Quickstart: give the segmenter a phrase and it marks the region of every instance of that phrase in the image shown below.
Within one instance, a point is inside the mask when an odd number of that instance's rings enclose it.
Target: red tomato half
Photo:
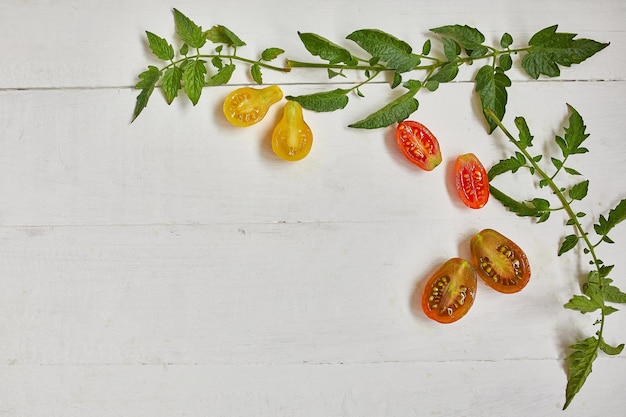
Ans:
[[[418,122],[406,120],[398,124],[396,131],[396,141],[398,146],[407,159],[419,167],[428,171],[432,170],[441,163],[442,157],[438,141],[434,135],[424,126]]]
[[[487,172],[482,164],[476,156],[472,153],[468,153],[460,156],[456,159],[454,170],[455,174],[455,183],[458,194],[465,205],[474,209],[482,208],[487,202],[489,198],[489,184]]]
[[[469,310],[473,304],[477,285],[477,275],[475,269],[469,261],[459,258],[451,258],[442,265],[430,278],[425,287],[422,298],[422,308],[428,318],[441,323],[451,323],[456,321],[463,317]]]

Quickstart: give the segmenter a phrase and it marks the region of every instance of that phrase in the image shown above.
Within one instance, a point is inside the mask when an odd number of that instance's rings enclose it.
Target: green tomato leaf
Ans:
[[[163,76],[162,89],[168,104],[171,104],[176,97],[177,97],[178,93],[181,88],[182,74],[182,70],[178,67],[174,66],[166,70]]]
[[[602,288],[605,301],[608,302],[622,304],[626,304],[626,293],[622,292],[618,287],[610,285],[604,285]]]
[[[271,61],[279,56],[285,52],[283,49],[274,47],[272,48],[268,48],[263,51],[261,55],[261,59],[265,61]]]
[[[489,133],[492,133],[497,127],[496,123],[484,112],[489,109],[495,114],[498,119],[502,120],[504,116],[508,95],[506,90],[511,84],[511,80],[503,72],[499,72],[489,65],[484,65],[478,72],[476,76],[476,91],[478,92],[484,115],[489,127]]]
[[[336,89],[331,91],[321,92],[307,95],[295,96],[287,96],[286,99],[297,102],[305,109],[318,112],[330,112],[345,108],[348,103],[349,99],[347,95],[350,90],[340,89]]]
[[[584,384],[587,378],[592,371],[592,365],[597,356],[599,344],[599,340],[594,337],[590,337],[568,347],[572,350],[566,360],[569,364],[568,369],[568,380],[566,388],[566,400],[563,409],[567,408],[575,396],[580,390]]]
[[[447,38],[442,39],[444,54],[448,61],[452,62],[456,60],[460,54],[462,49],[458,42],[453,39]]]
[[[574,248],[578,242],[579,241],[579,237],[575,235],[572,234],[565,237],[558,252],[558,256],[560,256],[565,253]]]
[[[210,77],[206,82],[206,86],[212,86],[223,85],[227,83],[231,78],[234,71],[236,67],[234,64],[228,64],[223,67],[215,74]]]
[[[526,120],[522,117],[516,117],[514,121],[519,133],[519,139],[518,143],[521,148],[525,149],[532,146],[533,137],[527,124]]]
[[[350,125],[348,127],[357,128],[372,129],[386,127],[392,124],[401,122],[407,118],[418,109],[419,103],[414,97],[421,87],[421,83],[414,80],[409,80],[403,85],[410,90],[401,96],[392,101],[382,108],[371,114],[364,119]]]
[[[262,73],[260,65],[255,63],[250,68],[250,73],[253,80],[259,85],[263,84],[262,77]]]
[[[422,50],[422,55],[427,55],[430,53],[431,49],[431,40],[429,39],[427,39],[423,45]]]
[[[625,220],[626,220],[626,199],[622,199],[615,208],[611,209],[608,214],[608,218],[603,215],[599,215],[598,223],[594,225],[594,229],[597,234],[601,236],[607,236],[610,231],[618,224]]]
[[[412,49],[409,44],[385,32],[375,29],[362,29],[349,34],[346,38],[353,41],[372,56],[381,60],[387,63],[388,68],[396,70],[399,72],[406,72],[415,68],[420,62],[420,56],[412,54]]]
[[[484,36],[481,32],[474,28],[466,25],[449,25],[431,29],[430,30],[443,36],[455,39],[466,51],[469,56],[475,58],[481,57],[488,53],[488,48],[482,45],[485,40]]]
[[[445,83],[453,80],[457,75],[459,71],[459,68],[457,64],[453,62],[446,62],[439,70],[439,71],[428,78],[428,81],[436,81],[440,83]]]
[[[140,80],[134,88],[142,90],[137,97],[132,119],[133,122],[138,117],[141,112],[147,105],[149,99],[154,90],[155,87],[162,74],[158,68],[154,66],[148,66],[147,70],[138,75]]]
[[[188,60],[183,67],[183,84],[185,93],[194,105],[198,103],[202,90],[205,85],[205,76],[207,72],[206,61],[200,60]]]
[[[574,200],[582,200],[588,193],[589,180],[588,180],[581,182],[571,187],[568,193],[570,198]]]
[[[156,57],[162,60],[171,61],[174,57],[174,50],[171,44],[168,43],[165,39],[158,36],[151,32],[147,31],[146,32],[150,48]]]
[[[589,313],[597,310],[602,308],[602,305],[596,302],[587,296],[581,295],[574,295],[564,306],[565,308],[573,310],[578,311],[583,314]]]
[[[197,25],[183,13],[176,9],[174,9],[175,22],[177,33],[184,43],[193,48],[201,48],[206,42],[206,36],[201,27]]]
[[[348,50],[315,33],[297,33],[308,52],[315,56],[318,56],[322,59],[327,61],[331,64],[345,63],[347,65],[356,65],[358,61]]]
[[[516,157],[511,157],[505,160],[501,160],[489,169],[488,174],[489,181],[493,180],[497,176],[507,172],[515,173],[516,172],[525,165],[518,160]]]
[[[546,213],[539,210],[530,202],[521,202],[516,200],[509,196],[490,184],[490,194],[499,201],[507,208],[518,216],[523,217],[536,217],[540,218],[546,215]]]
[[[498,62],[499,66],[505,71],[511,70],[513,62],[511,56],[508,54],[503,54],[505,55],[500,55]]]
[[[572,106],[568,105],[570,111],[570,115],[568,121],[570,126],[564,127],[565,134],[564,137],[556,137],[555,140],[561,149],[564,157],[574,154],[580,154],[588,152],[588,149],[581,146],[584,141],[588,138],[589,134],[586,133],[586,127],[581,116]]]
[[[529,52],[523,57],[521,65],[528,74],[534,79],[538,79],[541,74],[550,77],[555,77],[560,75],[559,65],[567,67],[580,63],[589,58],[609,45],[609,43],[602,43],[587,39],[573,39],[578,35],[567,33],[557,33],[557,24],[541,30],[532,36],[529,42]]]
[[[504,33],[501,38],[500,43],[501,47],[506,49],[507,48],[513,43],[513,39],[511,35],[508,33]]]
[[[621,354],[623,350],[625,345],[621,344],[617,346],[612,346],[606,343],[602,337],[600,340],[599,348],[605,353],[612,356]]]
[[[207,31],[205,35],[207,39],[214,43],[224,44],[233,47],[239,47],[247,45],[239,37],[230,30],[224,26],[220,25],[216,25]]]

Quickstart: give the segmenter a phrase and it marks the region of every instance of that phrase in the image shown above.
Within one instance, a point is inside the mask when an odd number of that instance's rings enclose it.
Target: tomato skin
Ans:
[[[313,140],[313,135],[311,130],[304,120],[301,105],[294,101],[288,100],[284,107],[283,117],[276,126],[272,134],[272,149],[277,156],[288,161],[297,161],[302,159],[308,155],[311,149]]]
[[[458,195],[466,206],[473,209],[478,209],[484,207],[489,198],[489,184],[488,175],[486,170],[478,158],[472,153],[467,153],[457,157],[454,168],[455,178],[455,184]]]
[[[502,293],[515,293],[521,291],[527,284],[531,276],[530,264],[524,251],[510,239],[491,229],[484,229],[472,237],[470,244],[470,249],[473,262],[476,267],[478,274],[486,284],[495,290]]]
[[[223,112],[227,120],[235,126],[242,127],[248,127],[261,121],[265,116],[270,107],[282,99],[283,95],[282,91],[279,86],[274,85],[259,89],[248,87],[241,87],[231,92],[225,99],[223,105]]]
[[[475,268],[469,261],[459,258],[451,258],[444,263],[427,281],[422,298],[422,309],[427,317],[440,323],[448,324],[456,321],[465,316],[473,304],[477,286],[477,277]]]
[[[410,162],[427,171],[431,171],[441,163],[442,157],[438,140],[425,126],[418,122],[409,120],[406,120],[398,124],[396,131],[396,143],[404,155]]]

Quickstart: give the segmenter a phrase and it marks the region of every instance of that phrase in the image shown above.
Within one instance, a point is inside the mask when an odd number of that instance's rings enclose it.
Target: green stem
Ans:
[[[234,60],[251,64],[256,64],[261,67],[276,71],[283,72],[290,72],[292,68],[288,67],[280,67],[265,63],[260,61],[247,58],[239,56],[235,54],[228,55],[212,54],[202,54],[198,53],[198,54],[191,56],[187,56],[176,61],[173,61],[169,64],[161,69],[162,71],[186,61],[192,59],[209,58],[207,59],[218,58],[225,59]]]

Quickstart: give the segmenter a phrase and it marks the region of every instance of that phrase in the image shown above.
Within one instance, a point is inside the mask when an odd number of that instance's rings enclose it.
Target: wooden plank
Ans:
[[[606,384],[607,388],[599,390],[584,389],[566,412],[562,411],[564,377],[559,363],[552,361],[474,361],[460,362],[438,361],[413,363],[321,364],[276,365],[271,367],[228,365],[176,365],[166,364],[130,365],[104,364],[73,366],[2,366],[0,370],[3,376],[0,380],[0,415],[28,417],[39,417],[44,409],[47,415],[71,417],[107,417],[113,415],[135,415],[161,417],[176,415],[197,416],[296,416],[301,417],[332,416],[364,417],[393,416],[439,416],[462,415],[470,417],[501,415],[514,415],[519,417],[552,416],[580,416],[597,417],[620,414],[624,404],[622,393],[626,387],[624,379],[620,377],[626,370],[626,361],[601,359],[596,362],[592,378],[596,384]]]
[[[311,59],[298,38],[296,32],[315,32],[351,49],[358,50],[344,38],[354,30],[365,28],[379,28],[409,41],[418,52],[432,27],[453,24],[465,24],[480,28],[491,45],[496,46],[502,34],[507,31],[522,45],[538,30],[558,23],[562,32],[578,32],[580,36],[604,42],[613,42],[613,46],[594,59],[594,65],[584,65],[564,71],[564,77],[571,79],[624,79],[622,68],[626,66],[622,44],[626,44],[623,22],[625,12],[623,2],[608,0],[589,2],[584,0],[557,2],[532,1],[521,4],[513,0],[501,1],[496,4],[485,2],[473,2],[471,6],[462,1],[416,8],[412,1],[396,1],[391,9],[384,1],[364,0],[356,7],[350,2],[319,1],[313,8],[306,3],[277,4],[271,1],[250,2],[237,0],[229,2],[226,8],[201,1],[179,6],[182,11],[206,29],[217,24],[228,26],[248,44],[239,52],[254,59],[267,47],[282,47],[292,59]],[[0,68],[0,88],[117,87],[135,85],[138,75],[149,64],[155,63],[145,41],[145,31],[148,30],[168,39],[174,39],[174,21],[170,5],[160,4],[147,0],[129,2],[120,0],[51,2],[10,0],[3,2],[3,11],[0,15],[0,37],[7,59]],[[295,71],[288,76],[268,73],[266,82],[279,83],[322,81],[326,79],[326,72]],[[251,83],[246,70],[236,75],[234,82]]]

